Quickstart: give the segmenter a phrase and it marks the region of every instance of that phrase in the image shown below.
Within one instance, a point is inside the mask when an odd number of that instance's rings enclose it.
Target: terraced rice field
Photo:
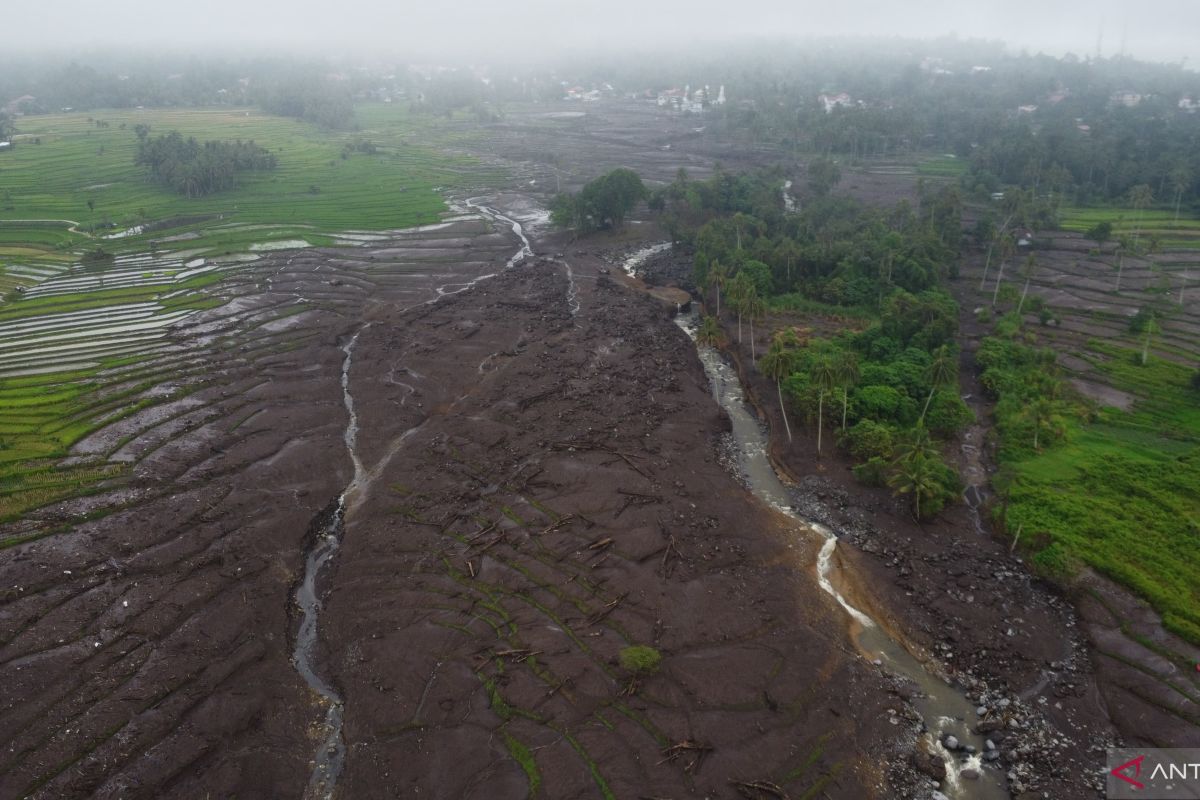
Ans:
[[[1125,257],[1123,263],[1110,242],[1099,253],[1094,243],[1073,232],[1059,232],[1048,239],[1048,248],[1033,251],[1037,265],[1031,274],[1021,336],[1032,344],[1052,349],[1070,387],[1095,408],[1087,421],[1068,414],[1063,420],[1065,439],[1010,463],[1019,479],[1008,502],[1007,521],[1010,536],[1023,524],[1026,535],[1049,535],[1055,555],[1071,569],[1088,566],[1139,592],[1162,615],[1168,630],[1200,642],[1196,587],[1200,569],[1196,549],[1188,544],[1194,537],[1200,489],[1200,417],[1191,380],[1200,362],[1200,297],[1194,287],[1200,280],[1200,250],[1178,249]],[[982,309],[990,306],[998,270],[994,259],[983,291],[979,290],[984,257],[970,258],[962,270],[970,300]],[[1131,329],[1131,320],[1143,309],[1157,313],[1160,329],[1150,337]],[[1026,281],[1018,266],[1024,254],[1007,267],[1004,281],[1017,297]],[[1045,324],[1030,310],[1034,301],[1043,301],[1049,314]],[[1013,310],[1019,300],[1002,300],[996,313]],[[1109,213],[1103,211],[1085,218],[1089,226]],[[1141,353],[1148,343],[1149,364],[1141,365]]]
[[[0,156],[0,290],[25,283],[19,269],[71,261],[70,252],[100,245],[111,251],[208,247],[214,252],[241,250],[253,244],[302,238],[312,244],[329,244],[328,234],[349,229],[388,230],[436,221],[445,207],[437,190],[465,185],[468,173],[472,187],[487,183],[496,174],[465,155],[450,155],[419,145],[420,132],[428,123],[393,105],[360,108],[362,129],[352,132],[329,132],[309,124],[248,109],[128,110],[22,117],[14,148]],[[235,190],[190,200],[154,184],[134,162],[137,146],[134,125],[149,125],[155,134],[175,130],[198,139],[251,139],[275,153],[280,166],[270,173],[244,175]],[[377,153],[343,152],[346,145],[365,140],[376,146]]]
[[[1146,245],[1156,240],[1162,249],[1200,249],[1200,221],[1184,211],[1177,220],[1174,209],[1157,208],[1142,210],[1116,207],[1112,208],[1065,208],[1061,210],[1062,229],[1082,234],[1100,222],[1110,222],[1113,226],[1113,239],[1125,235],[1132,238],[1136,234]]]
[[[302,324],[302,319],[326,318],[366,302],[377,289],[417,302],[467,283],[491,258],[512,249],[510,242],[464,208],[431,225],[389,231],[349,232],[338,236],[339,248],[296,248],[307,241],[265,242],[259,252],[204,257],[199,250],[129,253],[99,267],[76,265],[45,271],[20,297],[0,306],[0,521],[11,521],[49,503],[98,491],[108,497],[94,506],[81,499],[87,514],[123,504],[132,473],[151,452],[220,417],[229,427],[246,423],[254,413],[242,392],[257,384],[256,366],[319,335]],[[12,528],[2,542],[8,545],[55,530],[59,523],[29,518]],[[205,389],[225,384],[231,371],[244,377],[230,396],[198,398]],[[475,254],[479,246],[488,254],[483,261]]]

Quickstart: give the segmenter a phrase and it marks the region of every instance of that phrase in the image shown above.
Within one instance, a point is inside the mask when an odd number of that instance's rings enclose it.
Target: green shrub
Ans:
[[[869,487],[878,488],[885,486],[890,467],[889,462],[882,458],[876,456],[863,463],[853,467],[853,473],[860,482]]]
[[[864,419],[845,431],[840,437],[840,442],[857,460],[866,461],[878,457],[886,460],[892,456],[893,446],[893,430],[888,426],[870,419]]]
[[[622,649],[619,653],[619,660],[622,667],[629,672],[639,675],[650,675],[656,673],[661,665],[662,657],[661,653],[654,648],[642,645],[634,645]]]
[[[957,393],[943,391],[935,394],[928,408],[925,421],[928,428],[938,436],[949,438],[957,435],[974,421],[974,416],[970,409]]]
[[[897,390],[889,386],[871,385],[858,388],[852,395],[857,416],[878,421],[895,421],[899,419],[902,403],[904,396]]]

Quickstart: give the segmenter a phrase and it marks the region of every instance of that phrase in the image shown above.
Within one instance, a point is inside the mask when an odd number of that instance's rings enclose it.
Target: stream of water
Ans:
[[[767,454],[767,435],[753,409],[747,404],[739,378],[733,368],[713,348],[697,345],[699,356],[713,389],[714,397],[730,417],[741,477],[760,500],[825,538],[817,559],[818,584],[855,620],[853,636],[860,651],[873,662],[915,683],[920,693],[911,701],[925,724],[928,747],[946,761],[947,775],[940,790],[954,800],[1003,800],[1009,797],[1002,772],[984,764],[985,738],[972,732],[972,723],[977,720],[976,711],[966,697],[929,669],[837,590],[840,566],[836,557],[837,537],[830,529],[799,516],[793,509],[792,494],[775,470]],[[677,324],[694,339],[695,314],[678,315]],[[957,751],[950,751],[942,743],[946,735],[953,735],[961,745]]]
[[[306,800],[329,800],[344,763],[346,749],[343,737],[343,699],[334,687],[319,674],[316,665],[319,641],[318,620],[322,604],[320,597],[319,580],[325,567],[335,556],[340,546],[344,526],[347,496],[359,482],[364,471],[357,449],[358,420],[350,387],[350,372],[353,361],[353,351],[365,324],[350,339],[343,348],[344,357],[341,376],[344,404],[349,418],[342,437],[354,467],[353,478],[337,499],[335,507],[316,534],[316,541],[307,554],[303,579],[296,590],[295,601],[302,614],[293,654],[293,664],[308,685],[321,699],[327,710],[322,725],[321,743],[314,757],[314,767],[304,796]]]
[[[360,327],[342,348],[344,354],[340,381],[347,418],[343,441],[353,466],[353,476],[320,526],[306,557],[303,577],[295,592],[295,602],[301,614],[292,660],[295,668],[327,709],[321,727],[321,742],[314,756],[312,772],[304,796],[305,800],[331,800],[345,760],[346,747],[343,735],[344,702],[339,692],[319,672],[316,665],[319,647],[319,617],[322,605],[319,583],[323,572],[339,551],[344,530],[348,499],[369,481],[368,472],[358,453],[357,446],[359,423],[350,381],[354,350],[360,336],[371,324],[367,323]],[[533,256],[533,251],[520,223],[470,198],[465,205],[491,220],[507,224],[520,241],[519,250],[507,261],[506,268],[510,268]],[[432,302],[437,302],[440,298],[467,290],[481,280],[493,277],[494,273],[480,276],[466,283],[438,286]],[[407,437],[410,429],[399,441]]]

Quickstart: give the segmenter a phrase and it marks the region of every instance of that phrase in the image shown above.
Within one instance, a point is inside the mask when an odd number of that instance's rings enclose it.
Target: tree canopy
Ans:
[[[156,181],[189,198],[201,197],[234,187],[239,172],[273,170],[277,164],[276,156],[251,141],[208,141],[201,143],[194,138],[185,138],[177,131],[155,137],[150,137],[148,127],[138,125],[137,132],[139,142],[136,163],[146,167]]]
[[[587,183],[578,194],[563,193],[555,197],[551,205],[551,218],[553,223],[562,227],[572,227],[584,233],[596,230],[619,227],[637,204],[649,195],[638,174],[628,168],[618,168]]]

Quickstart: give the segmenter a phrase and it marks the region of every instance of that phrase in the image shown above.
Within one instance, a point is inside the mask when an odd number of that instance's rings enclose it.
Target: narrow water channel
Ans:
[[[365,470],[357,451],[358,419],[350,386],[350,377],[354,348],[362,331],[369,326],[363,325],[343,347],[344,359],[342,364],[341,383],[344,404],[347,411],[347,424],[343,433],[343,440],[354,467],[353,477],[321,524],[306,558],[303,578],[295,591],[295,602],[302,615],[293,653],[293,664],[307,684],[320,698],[326,710],[321,732],[321,742],[314,758],[314,767],[304,796],[306,800],[330,800],[344,762],[346,749],[343,737],[343,699],[334,687],[322,677],[316,666],[319,644],[318,620],[322,606],[319,582],[325,568],[335,556],[340,546],[344,527],[347,495],[357,486]]]
[[[864,656],[880,666],[915,683],[920,693],[911,701],[923,720],[929,749],[944,758],[948,772],[940,790],[954,800],[1004,800],[1009,797],[1001,771],[983,763],[986,739],[971,730],[978,719],[976,711],[965,696],[929,669],[862,611],[856,608],[837,590],[840,565],[836,558],[837,536],[828,528],[799,516],[793,509],[792,492],[775,470],[767,454],[767,434],[753,410],[747,403],[736,371],[712,348],[697,344],[698,353],[713,389],[714,398],[729,415],[741,478],[759,499],[825,539],[817,559],[817,577],[820,587],[833,598],[857,624],[851,625],[856,645]],[[694,341],[696,322],[694,314],[677,315],[676,322]],[[961,746],[953,753],[942,744],[946,735],[953,735]]]
[[[324,571],[337,554],[344,533],[348,499],[369,483],[368,472],[358,453],[357,445],[359,425],[350,379],[355,346],[361,334],[371,323],[360,326],[342,348],[344,354],[340,380],[347,417],[343,440],[353,466],[353,476],[333,505],[317,522],[318,528],[306,554],[304,574],[296,589],[294,598],[301,615],[292,660],[295,668],[326,709],[320,732],[320,743],[313,759],[313,768],[304,796],[304,800],[331,800],[345,760],[346,746],[343,735],[344,700],[334,686],[322,676],[317,666],[319,646],[319,618],[322,607],[320,582]],[[468,207],[491,221],[508,225],[521,244],[507,263],[509,269],[534,255],[520,222],[478,203],[478,198],[465,201]],[[471,288],[478,282],[494,276],[488,273],[465,283],[439,286],[431,303]]]

